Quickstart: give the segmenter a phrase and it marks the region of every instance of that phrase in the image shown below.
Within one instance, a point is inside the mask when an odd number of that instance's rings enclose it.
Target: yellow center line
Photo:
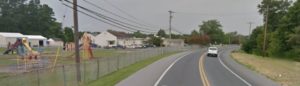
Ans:
[[[203,53],[199,60],[199,69],[200,75],[203,85],[204,86],[210,86],[210,84],[207,78],[207,76],[205,72],[204,64],[204,60],[206,53]]]

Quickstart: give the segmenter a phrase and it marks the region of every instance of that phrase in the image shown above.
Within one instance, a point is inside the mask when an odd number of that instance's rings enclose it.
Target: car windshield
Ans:
[[[209,50],[217,50],[217,48],[209,48]]]

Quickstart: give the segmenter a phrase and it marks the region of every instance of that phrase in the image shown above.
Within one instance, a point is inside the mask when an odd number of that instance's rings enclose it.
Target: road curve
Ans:
[[[180,59],[167,71],[165,75],[163,75],[160,81],[158,81],[156,85],[159,86],[202,86],[202,82],[199,80],[201,80],[199,70],[198,64],[200,55],[205,51],[203,50],[196,50],[196,51]]]
[[[166,71],[166,73],[161,76],[161,77],[154,86],[278,86],[278,84],[268,79],[267,78],[252,71],[235,62],[235,61],[230,58],[230,52],[234,50],[240,48],[236,46],[228,46],[220,49],[219,57],[207,57],[204,52],[207,51],[203,49],[196,51],[180,59]],[[207,80],[209,84],[203,83]]]

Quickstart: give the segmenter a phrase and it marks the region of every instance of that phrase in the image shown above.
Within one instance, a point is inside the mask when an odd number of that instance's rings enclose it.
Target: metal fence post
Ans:
[[[83,82],[85,85],[86,81],[86,61],[83,61]]]
[[[120,61],[119,63],[120,59],[120,57],[119,59],[120,55],[117,55],[117,70],[119,70],[120,66],[119,68],[120,65]]]
[[[110,60],[109,62],[110,58],[107,58],[107,65],[108,73],[110,73]]]
[[[63,64],[62,66],[63,78],[63,80],[64,86],[67,86],[66,81],[65,68]]]
[[[39,69],[37,69],[37,86],[40,86],[40,80]]]
[[[97,58],[97,80],[99,77],[99,73],[100,69],[99,58]]]

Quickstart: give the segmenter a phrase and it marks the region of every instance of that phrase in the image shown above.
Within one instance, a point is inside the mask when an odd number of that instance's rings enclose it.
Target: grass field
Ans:
[[[291,60],[275,58],[257,56],[238,52],[235,52],[231,54],[233,58],[234,59],[241,64],[242,64],[251,69],[259,73],[264,75],[273,80],[280,83],[283,86],[300,86],[300,62],[298,62]]]
[[[61,49],[58,55],[58,58],[57,63],[62,64],[73,64],[74,62],[74,51],[63,51]],[[0,68],[1,67],[16,64],[17,64],[16,58],[19,56],[15,54],[13,55],[1,55],[4,52],[5,48],[0,48]],[[113,56],[118,55],[125,53],[120,51],[122,50],[117,50],[101,49],[94,49],[93,52],[95,58],[108,57],[109,57]],[[53,62],[56,56],[57,52],[57,48],[45,48],[41,55],[42,58],[46,58]],[[84,53],[82,51],[81,53],[82,57]]]
[[[169,53],[162,55],[160,55],[153,57],[150,58],[136,63],[129,66],[121,69],[115,72],[109,73],[111,74],[106,75],[99,79],[95,81],[90,82],[88,85],[89,86],[113,86],[122,80],[126,78],[137,71],[158,60],[164,57],[166,57],[170,55],[177,53],[175,52],[171,53]]]

